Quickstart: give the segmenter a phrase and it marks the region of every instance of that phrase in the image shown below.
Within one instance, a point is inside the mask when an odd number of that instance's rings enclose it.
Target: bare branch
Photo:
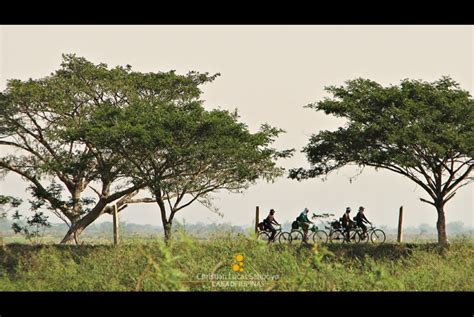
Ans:
[[[455,196],[456,192],[455,190],[454,192],[452,192],[449,196],[444,199],[444,204],[446,204],[449,200]]]
[[[434,206],[436,205],[434,203],[429,201],[422,198],[420,198],[420,201],[430,204]]]
[[[110,203],[124,196],[125,195],[133,193],[135,191],[139,192],[137,191],[140,189],[142,189],[146,186],[142,185],[135,185],[131,187],[121,191],[115,193],[111,195],[106,198],[106,203]]]
[[[11,171],[27,179],[31,182],[39,189],[44,192],[48,192],[35,176],[33,176],[21,170],[2,161],[0,161],[0,167]],[[49,195],[45,197],[44,198],[49,201],[52,205],[61,206],[60,209],[67,217],[72,216],[72,215],[68,210],[66,205],[62,204],[63,202]]]
[[[455,189],[456,186],[465,179],[466,179],[474,168],[474,164],[472,165],[470,165],[468,169],[455,181],[449,186],[447,188],[444,192],[444,194],[446,194],[450,192],[454,189],[456,190],[465,185],[465,184],[462,185]]]
[[[156,203],[156,200],[152,198],[142,198],[140,199],[131,199],[127,200],[127,203],[131,204],[138,203]]]
[[[416,183],[424,189],[430,196],[434,201],[436,198],[436,196],[431,188],[420,180],[415,176],[411,173],[408,172],[408,170],[404,170],[401,168],[397,166],[393,165],[380,164],[364,163],[366,165],[381,168],[385,168],[407,177],[414,181]]]
[[[101,193],[93,187],[89,185],[88,187],[92,189],[98,196],[99,198],[102,197]]]

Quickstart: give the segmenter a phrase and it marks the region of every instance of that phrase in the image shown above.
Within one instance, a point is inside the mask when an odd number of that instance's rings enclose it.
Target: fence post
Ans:
[[[113,229],[114,241],[114,245],[118,245],[119,241],[119,221],[118,216],[117,207],[118,206],[114,205],[113,210]]]
[[[258,231],[259,215],[259,206],[256,206],[256,213],[255,228],[255,232],[257,235]]]
[[[402,242],[403,228],[402,230],[403,218],[403,206],[401,206],[399,210],[399,216],[398,229],[397,242],[400,243]]]

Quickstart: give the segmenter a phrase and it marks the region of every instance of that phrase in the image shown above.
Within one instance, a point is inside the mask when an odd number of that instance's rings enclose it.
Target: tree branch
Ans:
[[[125,195],[129,194],[135,191],[136,190],[143,189],[144,187],[144,185],[135,185],[131,187],[121,191],[115,193],[111,195],[106,198],[106,203],[110,203],[120,198]]]
[[[474,168],[474,165],[470,165],[468,169],[455,181],[446,189],[445,194],[447,194],[453,190],[456,186],[466,178],[468,177],[471,172]],[[460,186],[461,187],[465,185]],[[458,189],[457,187],[456,191]]]
[[[436,205],[434,203],[429,201],[422,198],[420,198],[420,201],[430,204],[434,206]]]

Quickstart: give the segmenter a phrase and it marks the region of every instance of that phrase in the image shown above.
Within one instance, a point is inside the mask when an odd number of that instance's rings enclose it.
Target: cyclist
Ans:
[[[275,215],[275,210],[273,209],[271,209],[268,216],[264,219],[263,224],[264,222],[264,228],[267,230],[271,231],[271,234],[270,241],[274,241],[275,236],[277,231],[276,230],[272,225],[272,224],[281,225],[275,220],[274,213]]]
[[[309,220],[308,215],[309,211],[308,208],[305,208],[300,214],[297,218],[296,220],[301,228],[303,229],[304,235],[303,241],[307,241],[307,235],[309,228],[309,224],[314,222],[310,221],[312,220]]]
[[[342,225],[343,229],[344,227],[344,231],[346,234],[346,240],[349,241],[350,239],[350,235],[349,235],[351,227],[352,227],[353,223],[353,221],[351,221],[350,216],[351,208],[349,207],[347,207],[345,212],[341,219]]]
[[[354,216],[354,220],[356,221],[357,226],[363,229],[363,239],[365,239],[367,232],[367,226],[363,223],[366,223],[373,224],[365,217],[364,212],[365,208],[362,206],[360,206],[357,214],[355,218]]]

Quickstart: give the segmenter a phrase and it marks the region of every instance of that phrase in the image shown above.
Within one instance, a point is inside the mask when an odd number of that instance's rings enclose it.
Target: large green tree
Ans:
[[[104,64],[94,64],[81,57],[73,55],[64,55],[60,69],[45,78],[25,81],[9,80],[5,91],[0,94],[0,144],[3,154],[0,158],[0,172],[11,172],[19,175],[30,184],[30,189],[35,201],[36,206],[49,209],[70,227],[62,242],[76,241],[82,231],[104,213],[111,212],[113,204],[123,208],[139,190],[145,188],[145,184],[127,177],[128,161],[124,161],[123,157],[100,147],[81,133],[81,127],[104,108],[126,109],[142,102],[168,102],[178,104],[187,103],[197,99],[201,93],[199,86],[214,79],[217,75],[200,74],[192,71],[186,75],[178,75],[173,71],[167,72],[145,73],[133,71],[130,66],[109,68]],[[89,188],[95,197],[84,197],[84,192]],[[132,202],[141,202],[136,199]]]
[[[371,80],[361,79],[347,81],[345,86],[330,86],[325,89],[334,96],[306,106],[347,120],[347,124],[334,131],[322,131],[311,137],[309,143],[303,150],[312,166],[308,169],[300,168],[290,170],[290,177],[298,180],[325,175],[343,166],[351,164],[385,169],[404,176],[416,183],[428,194],[428,198],[419,198],[424,202],[435,206],[438,216],[437,225],[439,245],[447,246],[447,238],[445,226],[445,205],[455,194],[458,189],[472,181],[470,174],[474,167],[474,101],[469,93],[463,89],[449,77],[444,77],[432,83],[414,80],[403,80],[400,85],[385,87]]]
[[[144,184],[148,188],[159,208],[165,233],[165,239],[170,240],[173,221],[176,213],[195,202],[199,202],[213,209],[210,198],[212,193],[223,189],[238,193],[260,178],[270,181],[282,174],[283,169],[276,165],[276,159],[291,156],[291,150],[278,151],[270,146],[282,130],[263,124],[258,132],[252,134],[244,123],[239,122],[237,113],[217,109],[209,111],[204,108],[200,100],[180,104],[164,102],[143,102],[132,107],[121,109],[112,106],[91,119],[90,126],[85,125],[81,128],[86,138],[95,138],[94,142],[121,156],[131,167],[127,172],[127,176],[133,179],[135,183]]]

